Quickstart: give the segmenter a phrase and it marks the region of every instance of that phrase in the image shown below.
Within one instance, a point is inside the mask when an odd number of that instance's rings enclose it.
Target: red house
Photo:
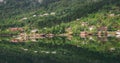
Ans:
[[[9,30],[13,32],[18,31],[22,32],[23,31],[25,30],[22,28],[9,28]]]

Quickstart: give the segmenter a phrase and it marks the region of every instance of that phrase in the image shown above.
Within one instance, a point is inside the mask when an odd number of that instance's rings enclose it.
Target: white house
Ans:
[[[114,14],[109,14],[110,17],[114,17],[116,15]]]
[[[47,16],[50,14],[46,13],[42,15]]]
[[[78,21],[81,19],[76,19]]]
[[[55,15],[56,13],[55,12],[51,12],[50,15]]]
[[[89,26],[89,30],[92,31],[95,27],[96,26]]]
[[[33,17],[36,17],[38,15],[33,15]]]
[[[39,31],[38,29],[35,29],[30,31],[33,33],[35,33]]]

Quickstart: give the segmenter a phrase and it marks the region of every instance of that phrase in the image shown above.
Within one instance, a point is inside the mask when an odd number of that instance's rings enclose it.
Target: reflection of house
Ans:
[[[16,39],[12,39],[11,42],[15,42],[13,43],[20,42]]]
[[[19,42],[23,42],[23,40],[17,39],[12,39],[11,42],[15,43]]]
[[[120,30],[116,31],[116,34],[119,35],[120,35]]]
[[[34,39],[31,39],[32,42],[36,42],[38,40]]]
[[[107,31],[109,29],[105,26],[102,26],[98,28],[98,31]]]
[[[105,43],[107,40],[108,42],[108,40],[107,36],[103,36],[99,37],[98,35],[98,40],[99,40],[103,43]]]
[[[68,40],[72,40],[73,35],[72,37],[72,35],[68,35],[67,38]]]
[[[116,35],[116,38],[120,38],[120,35]]]
[[[84,38],[88,35],[87,32],[81,32],[80,35],[81,38]]]
[[[93,40],[95,39],[91,36],[90,35],[89,40]]]
[[[47,37],[51,38],[54,37],[54,34],[46,34],[46,38]]]
[[[20,31],[21,32],[25,30],[22,28],[9,28],[9,30],[13,32],[16,31]]]
[[[72,29],[73,28],[69,27],[64,30],[68,33],[66,34],[73,34]]]
[[[103,27],[99,27],[98,30],[98,35],[101,36],[102,34],[107,35],[107,30],[109,29],[105,26],[101,26]]]

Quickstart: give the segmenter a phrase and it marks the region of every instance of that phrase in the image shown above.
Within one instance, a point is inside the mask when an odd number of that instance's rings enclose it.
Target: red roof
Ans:
[[[24,31],[24,29],[22,28],[9,28],[10,31]]]

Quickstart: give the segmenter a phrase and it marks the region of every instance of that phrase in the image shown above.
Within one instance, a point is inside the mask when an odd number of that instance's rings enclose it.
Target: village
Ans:
[[[120,37],[120,34],[119,26],[116,27],[119,27],[119,28],[117,28],[118,30],[112,31],[114,30],[110,30],[108,26],[104,25],[100,25],[99,24],[101,21],[95,24],[97,24],[100,26],[98,26],[94,24],[94,25],[92,24],[91,26],[90,22],[82,21],[81,20],[80,18],[76,19],[76,22],[80,23],[79,24],[79,25],[77,24],[79,28],[79,29],[76,30],[81,30],[76,34],[74,30],[74,33],[73,30],[72,26],[68,25],[70,26],[65,26],[64,32],[65,30],[65,32],[58,34],[57,34],[50,32],[46,33],[42,32],[43,33],[38,32],[41,30],[34,27],[33,29],[30,25],[27,29],[24,27],[11,27],[6,30],[9,32],[16,33],[17,31],[17,35],[14,36],[14,39],[11,39],[11,42],[24,42],[29,40],[33,42],[34,42],[38,41],[36,39],[51,38],[57,36],[64,36],[68,38],[70,41],[72,37],[72,36],[76,35],[79,36],[83,38],[85,38],[87,36],[94,36],[103,37],[101,36],[111,37],[115,36]],[[40,17],[52,16],[56,16],[56,12],[49,12],[51,13],[46,13],[35,15],[37,14],[34,14],[30,17],[24,17],[19,20],[21,22],[23,22],[31,18]],[[106,17],[111,18],[116,17],[114,16],[119,17],[120,15],[120,14],[108,13]],[[29,28],[29,32],[25,30],[28,30]],[[46,29],[45,27],[44,29]]]
[[[71,40],[72,36],[77,35],[81,37],[82,38],[84,38],[88,36],[96,36],[101,37],[105,36],[108,37],[112,37],[117,36],[115,37],[120,38],[120,30],[114,31],[109,31],[107,27],[106,26],[96,27],[93,25],[88,27],[89,30],[87,30],[85,29],[78,34],[74,34],[71,27],[69,27],[65,28],[65,33],[59,34],[47,33],[49,34],[43,33],[39,33],[39,29],[34,29],[29,32],[31,33],[26,33],[24,30],[24,28],[16,28],[18,27],[14,28],[9,28],[9,31],[12,32],[19,32],[18,35],[15,36],[14,39],[11,39],[11,42],[24,42],[28,40],[33,41],[31,42],[36,42],[37,40],[36,39],[50,38],[58,36],[63,36],[68,37],[69,40]],[[84,27],[88,25],[88,23],[86,22],[82,22],[81,25],[82,26]],[[96,29],[98,30],[95,30]],[[93,32],[94,31],[96,32]]]

